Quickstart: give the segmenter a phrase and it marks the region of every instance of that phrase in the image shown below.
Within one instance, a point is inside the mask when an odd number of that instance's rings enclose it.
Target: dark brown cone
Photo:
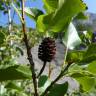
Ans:
[[[38,53],[38,58],[45,62],[51,62],[52,60],[52,58],[53,60],[56,53],[56,47],[55,42],[52,38],[48,37],[47,37],[45,38],[44,38],[39,46]]]

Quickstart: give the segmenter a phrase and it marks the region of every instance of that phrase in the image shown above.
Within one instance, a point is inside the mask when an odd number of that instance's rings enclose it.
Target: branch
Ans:
[[[13,3],[12,1],[11,5],[12,5],[14,9],[17,13],[19,17],[21,22],[24,23],[23,19],[20,13]]]
[[[37,90],[37,84],[35,70],[35,65],[33,61],[33,58],[31,53],[31,49],[29,45],[27,36],[26,31],[25,23],[24,12],[24,0],[21,1],[22,5],[22,20],[23,20],[22,24],[22,28],[24,36],[24,41],[26,46],[28,59],[30,63],[30,70],[31,68],[33,82],[34,88],[35,93],[34,96],[39,96]]]
[[[48,86],[44,92],[44,93],[41,94],[41,96],[46,96],[46,95],[48,92],[52,87],[64,74],[68,69],[69,68],[71,64],[66,64],[68,65],[64,68],[63,72],[62,70],[61,72],[54,81],[53,80],[49,86]]]
[[[44,70],[47,63],[45,60],[44,63],[37,77],[38,79],[40,77]]]

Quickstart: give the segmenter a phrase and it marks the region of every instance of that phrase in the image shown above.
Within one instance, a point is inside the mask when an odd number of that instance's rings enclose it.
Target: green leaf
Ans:
[[[87,56],[84,55],[83,59],[80,61],[82,64],[87,64],[95,60],[96,60],[96,54],[91,55]]]
[[[19,8],[20,6],[20,2],[18,1],[17,0],[16,4]]]
[[[59,32],[65,29],[68,24],[72,19],[74,16],[83,11],[85,11],[86,7],[86,5],[80,0],[70,0],[72,1],[68,0],[62,0],[64,1],[60,0],[59,2],[59,6],[57,8],[54,12],[52,12],[46,16],[45,15],[42,19],[42,23],[46,26],[44,27],[42,27],[42,31],[43,29],[43,28],[47,27],[47,29],[52,31],[55,32]]]
[[[11,66],[6,68],[0,68],[0,81],[11,80],[25,79],[31,79],[32,75],[31,77],[31,72],[29,68],[30,67],[19,65],[13,65],[15,66]]]
[[[62,1],[62,0],[59,1],[60,2],[62,2],[62,3],[60,3],[60,5],[58,9],[56,11],[54,15],[53,13],[53,16],[51,20],[52,20],[50,23],[50,24],[52,31],[57,32],[59,32],[64,29],[65,25],[69,22],[70,22],[73,17],[80,12],[84,11],[86,9],[86,5],[80,0],[70,0],[72,1],[68,0],[63,0],[64,1],[63,3]]]
[[[4,8],[0,3],[0,11],[4,11],[5,10],[5,6]]]
[[[74,19],[76,19],[79,20],[77,19],[83,20],[88,19],[88,15],[87,17],[83,12],[81,12],[78,14],[77,15]]]
[[[68,49],[73,49],[82,42],[81,41],[81,40],[78,35],[77,31],[75,27],[72,23],[70,23],[68,29],[66,33],[65,31],[65,36],[63,37],[63,41],[65,45],[66,45]]]
[[[39,9],[35,8],[25,7],[24,10],[26,15],[31,19],[37,20],[38,16],[42,15],[43,13],[44,12]],[[15,7],[15,6],[12,2],[12,5],[14,9],[17,13],[20,18],[20,19],[22,22],[21,13],[22,10]]]
[[[35,16],[35,15],[31,10],[31,8],[27,7],[26,6],[24,10],[25,12],[30,18],[34,18]],[[22,11],[22,10],[21,9],[21,11]]]
[[[77,78],[83,77],[85,75],[79,72],[76,73],[74,73],[70,76],[76,79]]]
[[[38,87],[43,87],[46,82],[48,79],[49,78],[45,75],[44,75],[39,78]]]
[[[38,86],[41,93],[43,93],[46,89],[51,83],[51,82],[47,76],[45,75],[41,76],[39,79]]]
[[[24,10],[27,16],[31,19],[37,20],[38,16],[43,14],[44,13],[40,10],[36,8],[33,8],[25,7],[25,10]]]
[[[8,82],[5,86],[5,88],[9,89],[13,89],[19,91],[23,91],[23,89],[16,84],[17,83],[10,81],[12,82]]]
[[[37,29],[39,32],[45,32],[47,28],[46,27],[43,22],[43,18],[47,15],[40,15],[37,20],[37,25],[36,23]]]
[[[5,36],[4,33],[0,32],[0,45],[4,43]]]
[[[83,60],[81,62],[89,63],[95,60],[96,60],[96,43],[92,43],[94,44],[89,45],[87,50],[84,55]]]
[[[19,51],[23,57],[24,53],[23,51],[20,47],[16,47],[16,51]]]
[[[55,84],[49,92],[48,96],[64,96],[66,93],[68,89],[68,82],[66,82],[62,84]]]
[[[88,56],[86,57],[91,56],[95,54],[96,54],[96,43],[92,43],[94,44],[89,45],[87,50],[85,54],[85,56]]]
[[[77,62],[77,65],[83,58],[83,54],[84,56],[85,51],[69,51],[66,59],[67,62],[74,62],[72,63]]]
[[[81,72],[82,71],[82,67],[76,64],[73,64],[69,67],[68,72],[70,73],[79,72],[77,71]]]
[[[71,76],[74,78],[78,81],[81,86],[82,90],[88,92],[89,91],[94,87],[95,83],[95,79],[92,77],[86,76],[83,74],[79,73],[75,73]]]
[[[48,14],[49,13],[54,12],[58,6],[58,1],[60,0],[43,0],[44,6],[44,7]]]
[[[96,61],[92,61],[94,62],[89,63],[88,67],[88,71],[96,75]]]
[[[70,63],[71,62],[75,63],[73,62],[75,62],[80,65],[84,65],[89,63],[95,60],[96,60],[96,44],[94,44],[96,43],[92,44],[87,48],[89,49],[82,51],[84,50],[80,51],[76,50],[78,51],[69,51],[67,56],[67,60],[66,61]]]

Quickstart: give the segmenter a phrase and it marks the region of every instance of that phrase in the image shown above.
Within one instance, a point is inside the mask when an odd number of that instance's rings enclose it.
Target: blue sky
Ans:
[[[42,0],[38,0],[32,1],[33,0],[28,0],[26,4],[26,8],[27,6],[30,7],[35,7],[40,9],[43,10],[43,5]],[[96,13],[96,0],[83,0],[87,5],[88,6],[88,10],[87,11],[92,13]],[[7,18],[8,18],[6,14],[5,16],[3,15],[2,14],[0,11],[0,25],[3,24],[1,25],[5,25],[8,20]],[[34,23],[31,19],[30,21],[30,18],[26,17],[26,22],[27,20],[26,25],[30,27],[35,28],[35,21]],[[20,22],[17,15],[16,14],[14,19],[17,24],[20,23]]]
[[[96,0],[82,0],[87,4],[88,8],[88,12],[91,12],[96,14]]]

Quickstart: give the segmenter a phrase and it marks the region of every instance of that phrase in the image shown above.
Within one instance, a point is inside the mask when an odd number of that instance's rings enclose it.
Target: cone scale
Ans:
[[[38,57],[41,61],[46,62],[51,62],[54,58],[56,53],[56,49],[55,40],[49,37],[45,37],[47,38],[44,38],[39,46],[38,51]]]

